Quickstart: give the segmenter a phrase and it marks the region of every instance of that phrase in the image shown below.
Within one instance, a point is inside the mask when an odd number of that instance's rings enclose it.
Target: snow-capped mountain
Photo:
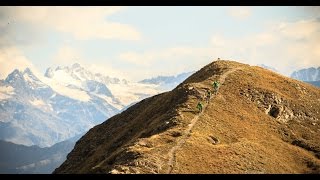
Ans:
[[[82,82],[86,80],[91,80],[95,81],[100,82],[107,85],[112,84],[127,83],[127,80],[124,79],[120,80],[121,79],[102,75],[101,73],[94,73],[90,71],[87,70],[78,63],[76,63],[69,67],[67,66],[59,66],[55,68],[51,67],[47,69],[45,73],[45,77],[57,79],[61,82],[76,84],[69,80],[77,80],[77,82],[81,81]]]
[[[75,135],[86,131],[93,126],[102,122],[111,116],[119,112],[119,109],[109,103],[104,98],[110,98],[109,101],[117,103],[110,92],[105,86],[95,82],[87,81],[84,84],[89,91],[73,87],[64,87],[52,81],[46,83],[32,73],[29,68],[24,71],[15,70],[4,80],[0,81],[0,139],[20,144],[29,145],[49,146],[69,138]]]
[[[56,143],[67,139],[77,134],[85,132],[94,126],[104,121],[130,105],[142,99],[156,94],[160,92],[157,88],[157,85],[128,82],[127,80],[110,77],[88,71],[79,64],[75,64],[69,67],[48,68],[43,76],[36,76],[28,67],[23,71],[15,70],[10,74],[4,80],[0,80],[0,139],[18,144],[29,145],[37,145],[41,147],[51,146]]]
[[[320,81],[320,67],[316,68],[315,67],[311,67],[311,68],[302,69],[297,71],[295,71],[291,74],[291,78],[292,78],[303,81]]]
[[[65,67],[59,66],[55,68],[52,67],[47,69],[44,76],[36,75],[28,68],[23,71],[15,70],[4,79],[0,81],[0,140],[8,141],[13,143],[12,148],[20,147],[20,144],[29,146],[33,145],[40,146],[39,148],[30,147],[26,147],[27,151],[37,149],[36,153],[22,157],[23,151],[18,153],[12,152],[10,155],[23,158],[37,156],[37,152],[46,152],[45,158],[32,158],[16,166],[17,169],[12,170],[10,164],[6,164],[4,171],[8,172],[37,173],[47,173],[62,162],[73,144],[66,141],[73,136],[84,133],[94,126],[145,98],[165,91],[170,90],[187,78],[192,72],[169,77],[161,76],[155,78],[143,80],[142,82],[130,82],[124,79],[105,76],[101,74],[88,71],[79,64],[75,64],[69,67]],[[56,150],[51,151],[52,148]]]
[[[182,82],[192,74],[195,72],[193,70],[192,72],[188,72],[179,74],[175,76],[158,76],[150,79],[146,79],[139,81],[140,83],[147,84],[157,85],[157,88],[163,91],[166,91],[171,90],[176,87],[176,86]]]
[[[88,92],[93,95],[103,99],[115,107],[119,110],[125,107],[134,102],[140,101],[145,98],[156,94],[162,92],[157,89],[157,85],[137,83],[127,81],[126,79],[122,79],[106,76],[99,73],[94,73],[87,70],[79,64],[76,63],[69,67],[65,66],[66,67],[59,66],[55,68],[51,67],[46,70],[44,81],[48,84],[50,84],[56,91],[60,91],[60,93],[70,97],[73,97],[75,92],[71,93],[61,90],[61,86],[70,89]],[[89,97],[82,93],[82,100],[86,101]],[[78,96],[74,98],[80,97]]]

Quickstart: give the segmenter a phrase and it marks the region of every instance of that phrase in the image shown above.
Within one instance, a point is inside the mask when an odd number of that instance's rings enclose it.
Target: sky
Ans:
[[[87,6],[60,6],[52,7],[40,6],[36,7],[28,6],[9,7],[1,6],[0,11],[0,78],[4,78],[16,68],[23,70],[26,66],[43,75],[47,67],[66,66],[78,63],[90,70],[114,77],[124,78],[131,81],[136,81],[160,75],[176,75],[180,73],[197,70],[218,58],[232,60],[252,65],[263,64],[275,68],[282,74],[288,76],[294,71],[304,68],[320,66],[320,7],[270,6],[234,6],[167,6],[119,7],[107,6],[103,7]]]

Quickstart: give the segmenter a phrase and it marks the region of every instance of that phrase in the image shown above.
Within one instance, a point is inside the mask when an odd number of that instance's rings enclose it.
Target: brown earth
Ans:
[[[232,61],[220,60],[209,64],[191,76],[172,91],[160,94],[146,99],[92,129],[76,143],[75,147],[64,162],[54,173],[233,173],[320,173],[320,88],[289,78],[259,67],[239,63]],[[199,114],[196,108],[198,101],[204,97],[206,88],[212,90],[212,83],[218,79],[222,84],[217,95],[211,98],[209,104],[205,104],[203,112]]]

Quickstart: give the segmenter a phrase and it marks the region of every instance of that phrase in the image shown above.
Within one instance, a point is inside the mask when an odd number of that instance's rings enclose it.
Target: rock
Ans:
[[[147,145],[146,141],[141,141],[137,143],[139,144],[138,145],[142,146],[146,146]]]
[[[317,123],[313,123],[311,124],[315,126],[316,124]]]
[[[270,112],[271,106],[270,104],[266,110],[265,109],[265,114],[268,114]]]
[[[283,112],[283,107],[281,106],[272,106],[269,113],[272,117],[276,118],[280,117],[282,112]]]
[[[217,138],[213,136],[209,136],[208,140],[213,144],[215,145],[220,143],[220,140]]]
[[[180,132],[175,131],[171,133],[172,138],[173,137],[177,137],[182,136],[182,133]]]
[[[109,172],[111,174],[120,174],[120,172],[118,170],[114,169]]]
[[[287,108],[287,112],[291,119],[292,118],[294,117],[294,114],[292,110],[288,109]]]

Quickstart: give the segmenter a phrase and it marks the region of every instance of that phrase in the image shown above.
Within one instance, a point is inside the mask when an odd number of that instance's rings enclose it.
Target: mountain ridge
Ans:
[[[210,63],[196,72],[171,91],[147,98],[92,129],[78,141],[66,160],[54,173],[168,173],[320,173],[320,167],[320,140],[316,132],[320,131],[319,124],[320,115],[319,111],[320,93],[318,89],[308,84],[288,78],[260,67],[247,65],[232,61],[221,60]],[[202,100],[207,89],[212,89],[212,82],[216,80],[222,80],[225,75],[225,80],[217,95],[212,98],[199,118],[194,118],[199,114],[195,108],[197,103]]]

